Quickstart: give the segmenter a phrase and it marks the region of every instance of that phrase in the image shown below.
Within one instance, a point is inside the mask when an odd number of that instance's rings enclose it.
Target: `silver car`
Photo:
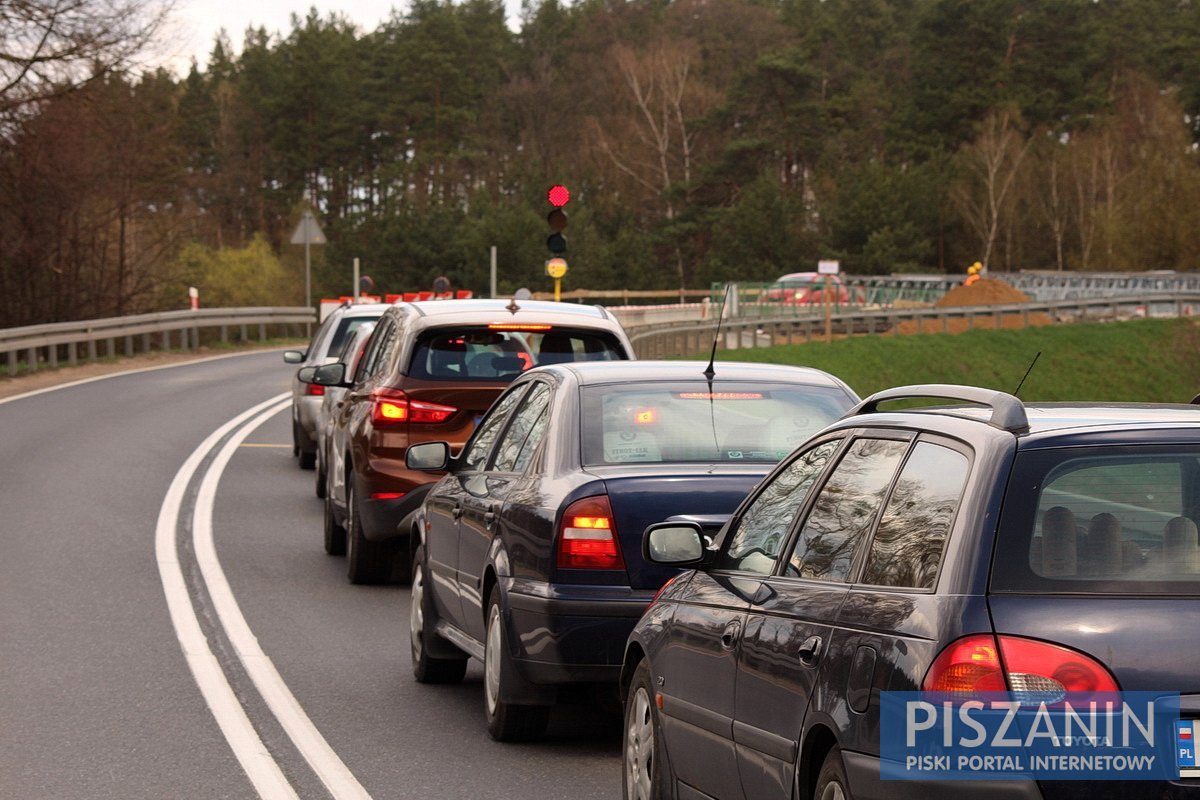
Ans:
[[[327,471],[329,447],[335,438],[333,422],[343,398],[349,390],[346,386],[338,385],[324,387],[325,391],[316,422],[317,453],[315,490],[317,498],[324,498],[326,493]],[[336,357],[337,361],[346,365],[347,375],[354,375],[367,346],[368,340],[375,327],[375,322],[369,322],[358,326],[346,340]],[[344,443],[335,443],[336,446],[344,446]]]
[[[387,304],[347,304],[337,308],[320,324],[306,351],[294,350],[284,351],[284,362],[302,367],[315,366],[337,361],[337,355],[348,336],[359,326],[376,321],[390,305]],[[304,469],[313,469],[316,464],[317,443],[316,424],[318,413],[322,403],[325,387],[302,383],[293,375],[292,386],[292,415],[293,455],[299,456],[299,466]]]

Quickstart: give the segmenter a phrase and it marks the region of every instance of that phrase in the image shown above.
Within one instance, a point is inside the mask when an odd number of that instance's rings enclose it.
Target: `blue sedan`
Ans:
[[[641,537],[648,524],[683,513],[711,535],[778,460],[857,402],[854,392],[841,381],[819,370],[771,365],[717,363],[709,374],[704,362],[584,362],[534,369],[523,375],[496,401],[460,454],[452,458],[447,443],[426,443],[408,449],[409,468],[449,471],[426,497],[418,523],[421,539],[414,558],[411,630],[413,672],[418,681],[432,683],[462,680],[468,657],[478,657],[485,665],[485,708],[489,731],[498,740],[530,739],[541,734],[560,688],[569,684],[617,684],[625,639],[657,591],[677,570],[648,563],[641,554]]]

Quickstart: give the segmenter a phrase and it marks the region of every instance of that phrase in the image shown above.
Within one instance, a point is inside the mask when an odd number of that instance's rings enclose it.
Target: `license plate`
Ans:
[[[1200,765],[1197,760],[1196,741],[1197,730],[1200,726],[1197,720],[1184,719],[1176,722],[1176,756],[1181,778],[1200,777]]]

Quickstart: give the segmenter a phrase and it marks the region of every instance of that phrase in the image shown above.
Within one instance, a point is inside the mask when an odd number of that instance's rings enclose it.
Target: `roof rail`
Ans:
[[[923,398],[939,398],[961,401],[990,407],[993,413],[987,423],[993,426],[1012,433],[1029,432],[1029,425],[1024,405],[1019,398],[1004,392],[979,387],[949,384],[924,384],[895,387],[871,395],[849,411],[843,418],[861,414],[876,413],[881,403],[893,400]]]

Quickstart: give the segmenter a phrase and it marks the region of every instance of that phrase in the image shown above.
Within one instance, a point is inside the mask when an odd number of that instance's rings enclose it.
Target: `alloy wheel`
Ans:
[[[626,785],[625,797],[629,800],[651,800],[655,766],[654,759],[655,748],[652,710],[648,693],[644,687],[638,687],[632,701],[632,710],[628,719],[625,733]]]
[[[497,709],[500,686],[500,655],[501,639],[500,610],[499,605],[493,605],[490,612],[486,637],[485,662],[485,698],[489,715],[494,715]]]
[[[424,592],[423,579],[423,567],[419,564],[414,567],[411,590],[410,627],[410,638],[414,662],[419,660],[423,649],[423,629],[424,625],[423,612],[423,596]]]

